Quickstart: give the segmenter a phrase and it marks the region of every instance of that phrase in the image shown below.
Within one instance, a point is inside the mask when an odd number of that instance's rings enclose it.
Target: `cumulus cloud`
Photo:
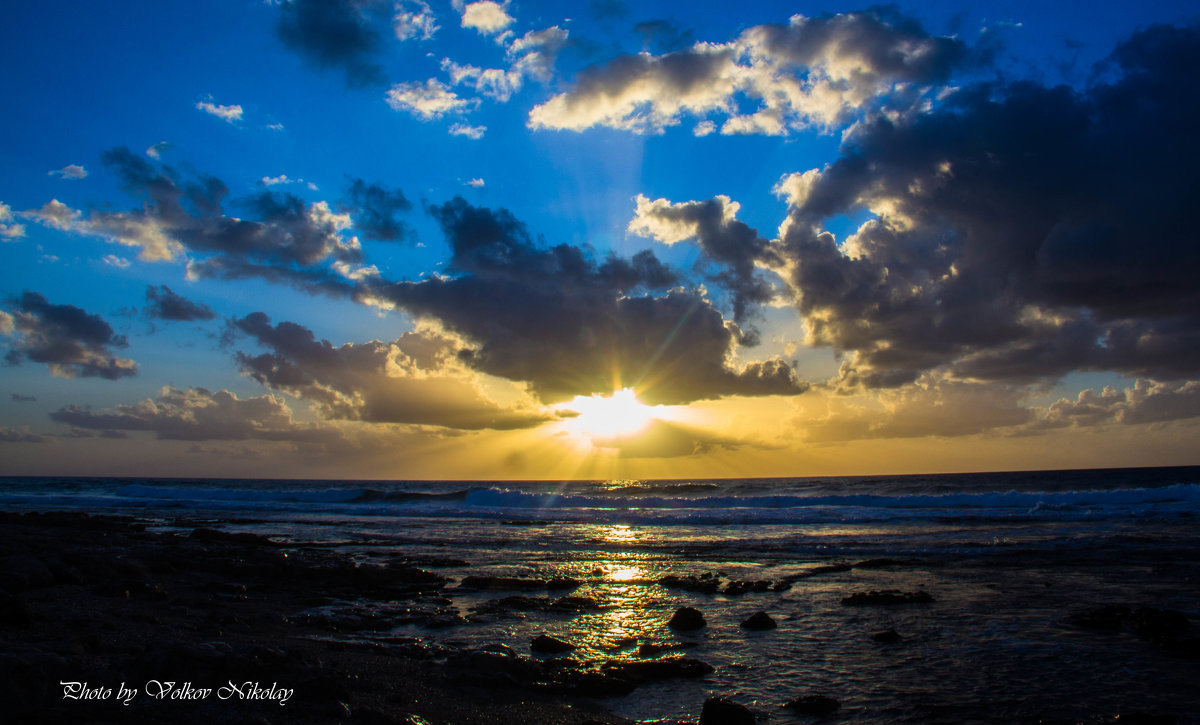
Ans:
[[[756,306],[770,301],[774,295],[773,287],[759,270],[759,265],[776,266],[782,263],[772,250],[770,242],[735,217],[741,206],[723,194],[707,201],[693,201],[674,204],[665,199],[651,200],[639,194],[636,200],[636,213],[626,229],[631,233],[653,238],[668,245],[694,239],[702,252],[703,259],[717,267],[718,271],[711,273],[709,278],[731,293],[735,322],[744,323]]]
[[[455,4],[461,15],[461,26],[465,28],[472,28],[485,35],[496,35],[502,32],[513,22],[513,18],[507,13],[507,3],[502,4],[489,0],[480,0],[463,5],[460,0]]]
[[[420,317],[434,318],[468,342],[458,358],[479,371],[527,384],[545,403],[632,386],[647,403],[673,403],[731,395],[795,394],[805,388],[785,362],[775,359],[735,368],[727,362],[737,343],[738,331],[700,292],[673,287],[679,278],[647,250],[626,259],[611,256],[599,263],[578,248],[562,244],[548,248],[535,242],[524,225],[507,211],[478,208],[459,198],[429,210],[442,226],[453,251],[444,275],[419,281],[380,284],[371,291]]]
[[[211,100],[205,100],[197,103],[195,107],[199,110],[222,119],[229,123],[233,123],[242,120],[243,110],[240,105],[218,105],[211,102]]]
[[[456,113],[471,109],[478,105],[479,101],[461,98],[453,91],[436,79],[428,79],[424,84],[417,82],[408,82],[395,85],[388,91],[386,101],[395,110],[408,112],[424,120],[439,118],[448,113]]]
[[[0,240],[8,241],[26,236],[25,235],[25,226],[14,222],[14,216],[10,207],[2,202],[0,202]]]
[[[481,68],[476,66],[460,64],[449,58],[443,58],[442,68],[450,77],[452,85],[463,85],[492,100],[503,103],[509,101],[513,95],[521,90],[527,78],[535,78],[544,82],[550,80],[558,53],[566,42],[568,31],[555,26],[538,31],[531,31],[509,42],[506,48],[507,68]]]
[[[391,190],[378,183],[367,184],[363,179],[353,179],[342,208],[350,214],[355,226],[366,238],[389,241],[397,241],[403,239],[407,232],[404,223],[397,218],[398,214],[409,211],[413,207],[411,203],[400,190]]]
[[[380,9],[378,4],[356,0],[292,0],[280,4],[280,17],[276,28],[278,36],[284,44],[311,64],[323,68],[340,68],[344,71],[347,84],[351,86],[366,86],[384,82],[384,69],[373,59],[381,44],[380,36],[373,27],[373,14]],[[401,31],[398,26],[393,25],[398,36]],[[397,19],[404,11],[398,9]],[[406,29],[420,26],[406,25]]]
[[[411,39],[424,40],[430,40],[439,28],[436,22],[436,17],[427,3],[422,0],[402,0],[396,4],[396,12],[393,18],[392,25],[394,33],[397,39],[402,41]]]
[[[265,191],[237,202],[259,221],[227,215],[223,209],[229,189],[218,179],[207,175],[187,180],[166,167],[159,168],[123,147],[104,152],[101,160],[118,175],[126,192],[144,198],[142,208],[128,211],[93,211],[87,216],[55,200],[25,216],[52,228],[96,236],[140,250],[142,261],[172,261],[188,254],[190,277],[261,278],[291,284],[313,291],[347,293],[346,281],[333,267],[334,263],[357,264],[363,259],[358,239],[345,233],[353,225],[349,215],[336,213],[323,201],[308,204],[292,194]]]
[[[1200,124],[1200,107],[1190,89],[1200,65],[1200,28],[1155,27],[1140,31],[1119,47],[1107,64],[1109,81],[1080,92],[1028,83],[971,86],[951,95],[929,113],[861,123],[846,139],[839,159],[825,168],[786,177],[777,189],[791,204],[779,247],[811,344],[828,346],[845,355],[841,376],[843,386],[891,387],[911,382],[927,371],[944,368],[960,379],[1025,381],[1053,378],[1074,370],[1108,370],[1164,380],[1192,377],[1200,370],[1200,246],[1192,219],[1191,160],[1200,157],[1200,141],[1188,130]],[[872,215],[855,233],[840,241],[821,228],[827,218],[865,213]]]
[[[1110,386],[1098,393],[1093,389],[1083,390],[1075,399],[1063,398],[1049,405],[1038,424],[1038,428],[1080,427],[1115,424],[1122,425],[1166,422],[1200,417],[1200,380],[1166,382],[1138,379],[1132,387],[1119,390]]]
[[[29,432],[28,427],[22,427],[20,430],[5,426],[0,426],[0,443],[42,443],[48,440],[45,436]]]
[[[70,180],[79,180],[87,177],[88,173],[83,166],[71,164],[59,169],[48,172],[48,175]]]
[[[787,25],[763,25],[750,28],[729,43],[698,43],[687,49],[656,56],[649,53],[625,56],[581,72],[574,87],[531,110],[530,127],[581,130],[598,125],[644,133],[659,133],[685,116],[723,116],[722,133],[786,134],[790,129],[833,128],[863,115],[866,110],[914,108],[948,80],[951,70],[967,57],[966,47],[956,39],[929,36],[917,22],[888,7],[864,11],[811,18],[795,15]]]
[[[672,421],[655,419],[633,434],[620,436],[588,436],[593,447],[612,449],[622,458],[679,458],[710,453],[722,449],[732,451],[750,447],[763,446]]]
[[[484,135],[486,131],[486,126],[472,126],[467,124],[455,123],[449,129],[449,134],[454,135],[463,136],[475,140],[481,139]]]
[[[163,141],[152,145],[146,149],[144,153],[149,157],[155,160],[159,160],[163,152],[170,148],[171,144],[165,141]]]
[[[175,293],[165,285],[147,287],[146,296],[148,306],[143,310],[148,318],[170,321],[204,321],[214,319],[216,314],[208,305],[191,301]]]
[[[131,266],[131,262],[127,259],[112,254],[108,254],[101,258],[104,264],[120,269],[125,269]]]
[[[119,405],[100,413],[73,404],[51,413],[50,418],[55,422],[80,429],[107,432],[151,432],[158,440],[204,441],[229,440],[287,441],[301,443],[331,443],[341,438],[338,432],[328,428],[296,421],[283,400],[271,395],[242,399],[225,389],[214,393],[203,388],[179,389],[164,386],[157,397],[146,399],[134,405]]]
[[[8,311],[0,321],[0,332],[12,338],[5,359],[9,364],[18,364],[24,360],[47,365],[53,375],[66,378],[83,377],[97,377],[113,380],[137,375],[137,367],[134,361],[116,356],[111,349],[128,347],[126,339],[116,334],[111,326],[99,316],[72,305],[54,305],[38,293],[25,291],[18,297],[8,300]]]
[[[380,423],[422,424],[458,429],[508,429],[532,427],[550,419],[548,415],[530,407],[505,408],[486,398],[471,374],[457,363],[455,340],[427,329],[409,333],[392,342],[347,343],[337,348],[325,340],[317,341],[311,330],[290,321],[272,326],[266,314],[256,312],[232,323],[236,330],[252,337],[272,352],[254,356],[239,352],[237,357],[243,371],[267,387],[314,402],[325,417]]]
[[[475,188],[482,188],[486,185],[484,179],[480,178],[473,178],[465,182],[466,185]]]

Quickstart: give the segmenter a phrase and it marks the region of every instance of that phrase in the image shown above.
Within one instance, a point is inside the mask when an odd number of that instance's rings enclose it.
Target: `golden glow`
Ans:
[[[602,535],[605,540],[612,542],[627,543],[636,540],[637,536],[635,531],[629,525],[614,525],[606,527]]]
[[[635,435],[647,427],[656,416],[656,407],[647,406],[638,400],[634,391],[629,388],[624,388],[606,396],[577,396],[571,401],[560,406],[564,409],[579,414],[567,423],[572,432],[598,438],[626,437]]]
[[[606,579],[622,582],[628,581],[644,577],[646,575],[644,570],[639,567],[623,566],[618,566],[608,570],[605,574]]]

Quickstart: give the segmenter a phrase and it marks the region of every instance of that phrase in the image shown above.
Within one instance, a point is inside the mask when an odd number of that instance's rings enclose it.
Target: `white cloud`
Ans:
[[[0,201],[0,239],[7,240],[15,239],[25,236],[25,227],[21,224],[13,223],[14,217],[8,205]]]
[[[124,269],[129,267],[131,263],[128,259],[122,258],[111,254],[103,256],[102,261],[107,265],[112,266],[120,269]]]
[[[462,27],[475,29],[479,32],[486,35],[495,35],[505,30],[514,20],[506,11],[506,4],[502,5],[492,0],[479,0],[465,5],[461,10],[462,16]]]
[[[274,177],[263,176],[259,182],[268,187],[282,185],[301,184],[314,191],[318,191],[319,187],[312,182],[308,182],[301,178],[292,179],[285,174]]]
[[[696,124],[693,130],[694,136],[699,137],[706,136],[715,132],[716,128],[715,123],[710,120],[705,120]]]
[[[412,82],[397,84],[388,91],[386,101],[393,109],[399,111],[407,111],[425,120],[439,118],[447,113],[460,112],[478,105],[478,100],[467,100],[459,97],[445,85],[434,79],[428,79],[426,83]]]
[[[280,123],[272,123],[266,125],[266,129],[274,131],[284,131],[285,129],[284,125]]]
[[[523,76],[520,71],[499,69],[485,69],[469,65],[460,65],[447,58],[442,60],[442,68],[449,73],[452,83],[456,85],[465,84],[473,87],[478,93],[502,103],[507,102],[515,92],[519,91],[523,84]]]
[[[466,185],[475,188],[482,188],[486,185],[484,179],[480,178],[473,178],[464,183]]]
[[[48,172],[48,175],[57,176],[63,179],[74,180],[82,179],[87,177],[88,173],[84,167],[80,165],[71,164],[59,169]]]
[[[171,145],[167,141],[161,141],[149,147],[145,150],[145,154],[152,159],[158,160],[163,152]]]
[[[439,28],[436,22],[436,17],[427,3],[422,0],[403,0],[396,5],[396,13],[393,19],[393,28],[396,38],[402,41],[411,39],[426,40],[431,39]]]
[[[210,101],[202,101],[195,104],[197,109],[209,114],[216,116],[229,123],[233,123],[242,120],[243,110],[240,105],[219,105],[215,104]]]
[[[82,219],[82,213],[56,200],[51,200],[40,209],[22,212],[22,216],[45,226],[62,231],[98,236],[121,245],[140,248],[139,258],[145,261],[171,261],[179,256],[183,249],[181,244],[168,236],[155,219],[145,216],[106,212],[94,212],[89,219]]]
[[[449,132],[452,135],[464,136],[476,140],[482,138],[486,130],[486,126],[472,126],[460,123],[456,123],[450,127]]]

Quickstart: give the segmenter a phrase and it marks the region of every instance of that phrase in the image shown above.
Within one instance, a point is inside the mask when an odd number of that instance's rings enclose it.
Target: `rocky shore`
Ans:
[[[701,674],[705,665],[679,657],[660,661],[657,670],[638,663],[606,663],[603,669],[582,668],[568,658],[536,660],[499,646],[491,651],[431,647],[415,639],[397,638],[388,645],[346,642],[345,633],[418,618],[431,628],[455,616],[442,590],[447,581],[433,570],[399,560],[384,566],[361,567],[319,548],[282,547],[262,537],[197,527],[184,534],[147,532],[145,524],[134,519],[73,514],[0,514],[0,723],[409,723],[625,723],[573,695],[626,691],[649,679]],[[341,614],[329,604],[367,596],[387,605],[372,616]]]

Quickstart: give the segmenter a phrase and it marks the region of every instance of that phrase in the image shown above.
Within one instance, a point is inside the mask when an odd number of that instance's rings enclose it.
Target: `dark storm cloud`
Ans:
[[[120,177],[125,192],[144,198],[143,208],[124,212],[94,211],[88,219],[80,222],[63,207],[48,205],[40,214],[57,226],[105,236],[123,244],[141,247],[144,260],[170,260],[187,251],[192,258],[189,268],[191,275],[229,278],[262,277],[316,291],[347,294],[345,280],[325,266],[329,263],[351,265],[361,262],[362,254],[356,239],[343,240],[341,234],[350,224],[349,218],[333,213],[323,201],[310,204],[291,194],[265,191],[235,203],[259,218],[256,221],[227,215],[223,208],[229,189],[217,178],[203,175],[187,180],[168,167],[157,167],[122,146],[102,154],[102,161]]]
[[[5,360],[14,365],[24,360],[46,364],[55,375],[66,377],[99,377],[112,380],[137,375],[137,367],[134,361],[114,356],[111,348],[128,347],[125,337],[116,334],[111,326],[100,317],[75,306],[51,304],[39,293],[24,291],[22,295],[8,301],[13,337]]]
[[[46,436],[30,433],[27,428],[19,430],[4,426],[0,426],[0,443],[43,443],[49,440]]]
[[[34,396],[24,395],[16,393],[10,393],[12,402],[36,402],[38,397]]]
[[[348,197],[343,208],[351,214],[357,229],[370,239],[393,241],[401,240],[406,235],[406,227],[395,215],[412,209],[412,204],[400,190],[390,190],[378,183],[367,184],[363,179],[354,179],[348,191]]]
[[[311,63],[320,67],[340,67],[345,71],[347,84],[353,86],[373,85],[385,82],[383,68],[372,60],[381,43],[379,35],[372,27],[372,17],[379,4],[367,1],[343,0],[292,0],[280,4],[280,17],[276,30],[283,43]]]
[[[201,303],[193,302],[175,293],[167,285],[148,286],[146,293],[148,305],[143,311],[149,318],[171,321],[204,321],[214,319],[216,315],[211,308]]]
[[[768,241],[746,224],[733,217],[739,206],[723,196],[708,200],[672,204],[662,199],[653,202],[639,195],[637,202],[637,214],[629,226],[629,231],[653,237],[665,243],[671,244],[688,239],[695,239],[702,253],[702,259],[717,268],[707,278],[731,294],[735,323],[744,324],[757,306],[770,301],[775,295],[772,285],[757,268],[758,264],[778,266],[781,262]]]
[[[791,262],[791,280],[810,331],[810,342],[850,353],[842,371],[845,384],[893,386],[910,382],[927,370],[944,367],[961,377],[993,380],[1051,378],[1077,369],[1106,369],[1168,380],[1200,373],[1200,244],[1194,219],[1196,162],[1200,159],[1200,95],[1195,93],[1195,77],[1200,71],[1200,28],[1154,27],[1137,33],[1115,51],[1103,77],[1114,79],[1081,92],[1026,83],[971,87],[951,95],[933,112],[893,120],[878,118],[857,128],[844,144],[841,158],[823,170],[787,178],[780,186],[792,204],[780,252]],[[820,227],[831,216],[856,214],[865,207],[878,215],[840,245]]]
[[[255,356],[238,352],[237,359],[244,372],[268,387],[315,402],[325,417],[381,423],[427,424],[459,429],[511,429],[532,427],[550,419],[537,411],[504,408],[487,399],[471,380],[444,370],[447,362],[454,360],[456,350],[452,340],[427,333],[410,332],[390,344],[377,341],[336,347],[325,340],[318,341],[310,329],[286,320],[272,326],[267,316],[259,311],[232,323],[235,328],[273,351]]]
[[[740,332],[698,293],[680,288],[662,292],[675,278],[649,251],[627,261],[611,258],[598,264],[581,249],[565,245],[546,247],[535,243],[524,225],[505,210],[477,208],[458,198],[444,205],[431,207],[430,212],[441,224],[453,251],[446,275],[417,282],[381,284],[371,291],[420,317],[433,317],[475,345],[458,356],[475,369],[512,380],[525,381],[547,403],[632,385],[647,403],[674,403],[731,395],[795,394],[805,389],[787,364],[778,360],[753,363],[737,371],[726,364]]]
[[[1082,391],[1074,400],[1063,398],[1050,405],[1037,428],[1080,427],[1115,424],[1159,423],[1200,417],[1200,382],[1194,381],[1166,383],[1139,379],[1132,388],[1121,390],[1109,387],[1099,393],[1091,389]]]
[[[63,408],[50,414],[52,421],[81,429],[108,432],[144,431],[151,432],[160,440],[208,441],[213,440],[253,440],[327,443],[341,439],[336,431],[294,421],[290,411],[282,400],[269,395],[244,399],[224,390],[214,393],[202,388],[183,390],[167,387],[155,398],[146,400],[134,405],[119,405],[109,411],[96,412],[74,405]]]

